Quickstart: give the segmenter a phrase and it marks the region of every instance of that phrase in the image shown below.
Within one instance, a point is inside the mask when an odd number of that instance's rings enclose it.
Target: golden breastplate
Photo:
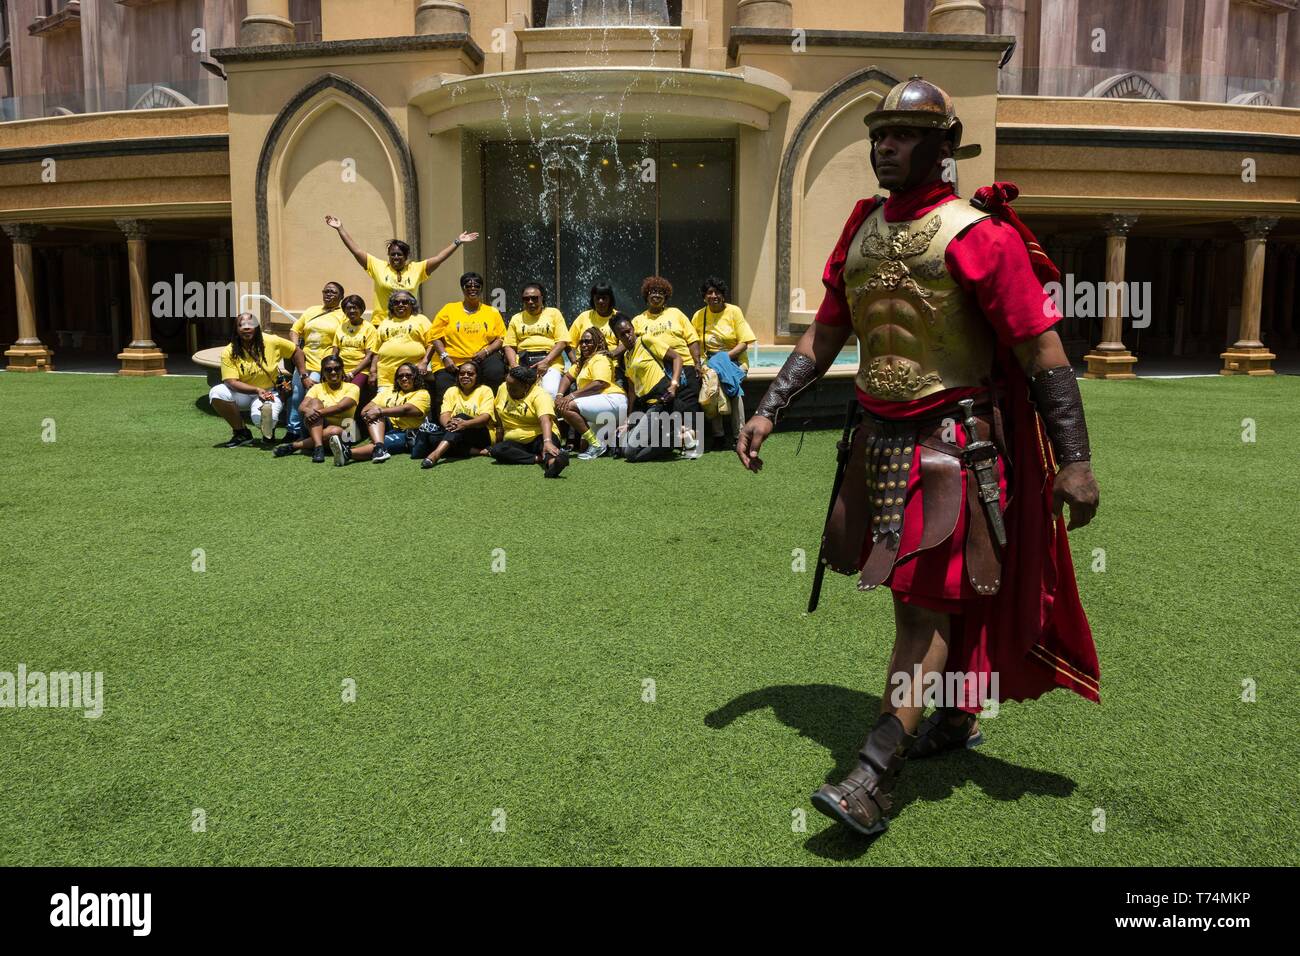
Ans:
[[[860,347],[861,362],[856,381],[859,388],[877,399],[899,401],[916,399],[948,388],[986,384],[992,367],[995,339],[987,321],[949,273],[944,260],[949,241],[986,216],[963,199],[954,199],[914,221],[886,224],[881,203],[861,226],[849,249],[844,273],[846,293]]]

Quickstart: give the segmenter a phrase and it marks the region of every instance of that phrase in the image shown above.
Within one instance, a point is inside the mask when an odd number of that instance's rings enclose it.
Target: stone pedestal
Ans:
[[[926,21],[926,32],[944,34],[973,34],[982,35],[987,32],[987,13],[980,0],[936,0]]]
[[[295,39],[293,24],[289,17],[289,0],[247,0],[247,14],[241,22],[239,37],[239,46],[255,46],[292,43]]]
[[[15,280],[18,338],[5,353],[8,371],[48,371],[53,369],[53,352],[42,343],[37,335],[35,313],[35,284],[32,244],[41,227],[31,224],[3,224],[3,230],[12,242]]]
[[[470,33],[470,15],[468,9],[462,4],[453,0],[424,0],[418,6],[415,16],[415,31],[417,35],[438,35],[464,33]]]
[[[790,29],[793,25],[793,10],[791,0],[739,0],[736,10],[736,26]]]
[[[1277,218],[1256,218],[1237,222],[1245,237],[1242,303],[1238,340],[1220,355],[1225,365],[1219,370],[1222,375],[1270,376],[1276,374],[1270,364],[1277,358],[1261,342],[1261,306],[1267,250],[1267,235],[1278,222]]]

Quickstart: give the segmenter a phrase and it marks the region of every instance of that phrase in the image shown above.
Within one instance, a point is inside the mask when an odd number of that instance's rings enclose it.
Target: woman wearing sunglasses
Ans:
[[[521,291],[523,310],[512,317],[505,333],[503,350],[508,368],[521,365],[537,369],[543,388],[554,398],[559,388],[564,366],[562,357],[569,348],[567,325],[561,311],[545,304],[546,294],[544,287],[534,281],[524,286]]]
[[[418,304],[413,294],[399,290],[389,298],[389,313],[379,324],[376,330],[377,350],[377,385],[380,390],[391,389],[394,383],[394,373],[401,364],[408,362],[415,367],[427,360],[429,349],[430,319],[416,311]]]
[[[444,395],[437,423],[426,422],[420,427],[412,457],[423,457],[421,468],[433,468],[447,454],[487,455],[487,448],[491,443],[488,428],[494,415],[494,396],[488,386],[478,384],[478,367],[472,362],[465,362],[458,368],[457,388],[448,389]]]
[[[462,300],[448,303],[436,315],[430,335],[432,349],[430,356],[437,352],[437,366],[432,382],[433,394],[440,408],[444,393],[456,384],[456,370],[466,361],[473,361],[479,368],[480,381],[495,392],[505,379],[506,367],[500,351],[505,333],[505,325],[497,309],[480,301],[485,280],[476,272],[468,272],[461,276]],[[422,371],[431,370],[427,358]]]
[[[373,401],[362,410],[361,418],[371,441],[350,448],[340,435],[330,436],[329,443],[337,466],[345,465],[354,460],[380,463],[387,460],[395,453],[412,450],[416,432],[428,413],[431,400],[427,391],[419,386],[420,378],[416,365],[408,362],[400,365],[394,373],[395,388],[381,390]]]
[[[326,443],[332,436],[344,434],[344,422],[351,418],[359,403],[360,387],[344,380],[344,364],[338,356],[328,355],[321,362],[322,382],[311,387],[301,403],[299,410],[308,435],[300,440],[278,446],[274,450],[275,457],[284,457],[300,450],[311,450],[313,463],[324,462]]]
[[[588,326],[579,340],[579,361],[567,370],[560,384],[561,395],[556,401],[556,411],[568,424],[572,430],[571,434],[581,436],[588,449],[577,456],[579,460],[591,460],[604,454],[627,415],[627,401],[624,389],[615,383],[615,370],[606,350],[606,341],[603,331],[595,326]],[[573,392],[567,392],[571,386],[577,386]]]

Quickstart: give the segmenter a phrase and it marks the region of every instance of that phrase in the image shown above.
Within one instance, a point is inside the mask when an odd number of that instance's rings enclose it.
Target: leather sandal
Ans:
[[[887,828],[889,815],[893,807],[893,791],[906,759],[907,750],[917,738],[906,733],[894,714],[883,714],[859,753],[859,765],[840,783],[823,785],[811,797],[814,806],[822,813],[843,823],[865,837],[878,834]]]
[[[909,757],[921,759],[953,750],[975,748],[984,742],[982,732],[977,728],[977,715],[965,712],[962,720],[954,724],[947,719],[951,714],[950,710],[941,708],[933,712],[918,728],[917,740],[909,752]]]

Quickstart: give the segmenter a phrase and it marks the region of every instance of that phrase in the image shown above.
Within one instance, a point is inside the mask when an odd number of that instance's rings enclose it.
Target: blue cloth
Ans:
[[[746,369],[737,364],[725,351],[719,351],[708,357],[708,364],[719,376],[720,384],[725,395],[732,398],[741,394],[742,389],[741,384],[746,375]]]
[[[414,443],[415,430],[394,429],[388,424],[389,429],[384,436],[383,443],[384,448],[391,454],[397,454],[409,451]]]

